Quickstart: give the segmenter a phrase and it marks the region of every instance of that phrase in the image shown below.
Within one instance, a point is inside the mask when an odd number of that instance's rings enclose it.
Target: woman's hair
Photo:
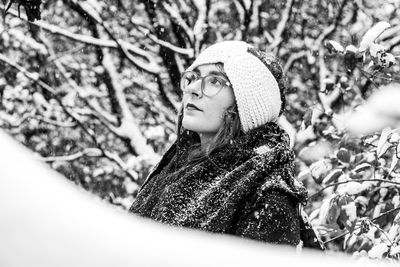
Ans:
[[[200,138],[197,133],[183,128],[182,124],[184,107],[182,105],[178,113],[177,126],[176,128],[178,141],[184,137],[188,142],[187,142],[190,146],[187,158],[186,165],[191,165],[209,159],[209,155],[226,145],[233,140],[245,134],[242,130],[237,106],[236,102],[223,113],[222,124],[209,146],[205,149],[200,147]],[[271,54],[268,54],[257,49],[249,48],[248,52],[252,54],[262,61],[264,64],[270,71],[278,83],[282,103],[279,115],[283,113],[285,106],[286,98],[285,100],[286,80],[284,76],[282,67],[276,57]],[[216,66],[223,75],[229,80],[223,68],[223,63],[217,63]],[[179,160],[176,157],[175,160]]]

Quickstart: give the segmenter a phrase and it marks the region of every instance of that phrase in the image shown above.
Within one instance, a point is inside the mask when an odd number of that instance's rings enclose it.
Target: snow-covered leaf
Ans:
[[[127,179],[124,181],[124,185],[126,190],[128,194],[132,194],[139,189],[139,188],[138,184],[134,182]]]
[[[359,52],[363,52],[367,50],[370,46],[383,32],[384,31],[391,26],[390,25],[388,22],[381,21],[376,24],[370,29],[365,33],[360,43],[359,49]]]
[[[332,90],[334,87],[334,80],[330,77],[326,77],[328,78],[323,79],[322,84],[323,82],[323,86],[321,86],[320,90],[321,92],[332,91]]]
[[[328,161],[323,159],[316,162],[311,165],[310,166],[310,172],[314,179],[317,183],[320,183],[325,176],[330,170],[332,168],[332,164]]]
[[[392,203],[394,206],[394,208],[396,208],[400,207],[400,196],[398,195],[394,196],[392,199]]]
[[[366,206],[368,205],[368,200],[369,202],[368,198],[367,198],[364,196],[359,196],[355,199],[355,203],[357,203],[361,205]]]
[[[337,202],[335,198],[331,200],[329,204],[329,208],[327,213],[326,222],[329,224],[336,224],[336,222],[340,214],[340,207],[339,207]]]
[[[331,171],[323,180],[323,184],[329,184],[336,181],[343,173],[344,172],[340,169],[335,169]]]
[[[377,54],[383,52],[385,52],[385,47],[384,47],[381,45],[380,44],[372,43],[369,48],[370,55],[373,57],[377,57]]]
[[[393,145],[388,142],[388,138],[391,132],[391,128],[387,127],[382,130],[382,132],[380,138],[378,142],[377,149],[377,157],[379,158],[386,153],[386,151]]]
[[[332,40],[329,40],[325,42],[325,45],[329,52],[332,53],[340,53],[344,52],[344,48],[341,44],[337,42]]]
[[[382,259],[384,253],[388,252],[388,247],[387,245],[383,243],[380,243],[378,244],[372,248],[371,249],[368,253],[369,257],[374,258]]]
[[[396,224],[400,225],[400,212],[398,213],[397,214],[395,218],[394,217],[393,223]]]
[[[400,134],[397,132],[393,131],[390,136],[389,138],[389,142],[392,143],[397,143],[400,139]]]
[[[388,68],[396,64],[396,59],[391,53],[385,52],[381,52],[383,53],[378,53],[377,56],[378,65],[379,65],[384,68]]]
[[[350,45],[346,47],[344,54],[344,64],[347,70],[353,70],[358,62],[363,61],[363,55],[360,53],[359,53],[357,48],[353,45]]]
[[[319,209],[319,214],[318,218],[321,223],[323,223],[327,222],[328,215],[330,208],[332,199],[337,195],[332,195],[332,196],[327,198],[323,200],[321,207]]]
[[[394,222],[388,231],[388,235],[387,233],[389,239],[391,240],[395,240],[395,239],[399,234],[400,236],[400,225],[395,223]]]
[[[359,51],[358,50],[354,45],[349,45],[347,46],[346,47],[345,52],[348,53],[346,52],[350,52],[354,54],[355,54]]]
[[[368,169],[372,166],[371,165],[370,163],[362,163],[358,165],[352,170],[352,172],[357,173],[359,173]]]
[[[98,157],[102,155],[102,151],[100,149],[96,148],[87,148],[86,150],[85,148],[85,153],[87,156],[94,157]]]
[[[351,158],[351,155],[349,150],[345,148],[341,148],[337,151],[336,155],[337,159],[342,162],[345,163],[349,163]]]
[[[339,186],[337,190],[339,192],[337,193],[344,194],[355,195],[365,190],[365,188],[362,183],[354,182],[348,182],[350,183],[343,184]]]
[[[352,221],[356,220],[357,216],[356,213],[356,206],[354,202],[352,202],[346,205],[343,205],[342,208],[347,216],[348,216],[348,220]]]
[[[395,168],[398,162],[399,158],[397,157],[397,153],[394,153],[392,157],[391,165],[388,172],[391,173],[392,173],[392,172]],[[398,144],[397,146],[399,146]]]
[[[390,256],[393,256],[400,253],[400,245],[397,246],[392,248],[391,248],[390,252]]]
[[[344,226],[350,233],[353,232],[354,228],[356,224],[357,218],[357,213],[356,215],[357,208],[354,201],[349,203],[341,206],[341,211],[340,215],[338,219],[338,225],[343,224]]]

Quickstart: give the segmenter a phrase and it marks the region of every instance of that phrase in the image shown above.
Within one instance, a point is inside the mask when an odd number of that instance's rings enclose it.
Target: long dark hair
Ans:
[[[218,150],[222,148],[237,138],[245,134],[242,130],[237,106],[236,102],[223,113],[222,124],[209,146],[203,149],[200,145],[200,137],[196,132],[185,129],[182,126],[183,114],[183,104],[178,113],[177,125],[176,129],[177,137],[177,150],[184,147],[188,150],[185,166],[178,166],[181,168],[186,168],[190,166],[206,160],[211,160],[209,156]],[[271,53],[266,53],[254,48],[249,48],[247,51],[257,57],[271,72],[277,81],[279,87],[282,103],[279,115],[283,113],[285,109],[286,99],[285,100],[286,82],[286,78],[283,72],[283,69],[278,59]],[[222,63],[217,63],[216,66],[223,75],[229,80],[224,70]],[[178,160],[178,152],[175,156],[175,164]],[[181,143],[178,142],[182,140],[186,140]],[[177,164],[174,165],[178,168]]]
[[[187,160],[185,165],[191,165],[209,159],[209,156],[214,152],[227,145],[228,143],[244,134],[241,128],[240,120],[237,108],[236,103],[231,106],[227,108],[223,114],[222,123],[220,128],[208,146],[204,148],[200,147],[200,138],[197,132],[185,129],[182,125],[183,115],[183,105],[178,113],[177,130],[177,138],[178,142],[184,140],[184,143],[178,144],[178,149],[180,149],[179,145],[184,146],[189,150],[187,156]]]

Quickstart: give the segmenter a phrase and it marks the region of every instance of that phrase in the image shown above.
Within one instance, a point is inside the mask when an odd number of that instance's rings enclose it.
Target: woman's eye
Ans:
[[[222,85],[222,81],[216,77],[211,77],[210,80],[211,84],[219,86]]]
[[[196,79],[196,78],[192,76],[190,77],[186,77],[185,81],[187,85],[188,85],[194,82]]]
[[[185,79],[185,84],[188,85],[192,82],[192,79],[188,78]]]

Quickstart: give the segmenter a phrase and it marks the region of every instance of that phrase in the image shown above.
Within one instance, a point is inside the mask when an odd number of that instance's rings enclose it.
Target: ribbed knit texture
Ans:
[[[255,56],[248,52],[249,44],[241,41],[225,41],[213,45],[209,47],[202,52],[187,70],[192,70],[201,65],[216,63],[223,63],[225,71],[232,85],[233,90],[238,108],[241,124],[244,132],[245,132],[271,121],[275,121],[278,117],[281,106],[281,100],[279,87],[277,82],[267,67]]]

